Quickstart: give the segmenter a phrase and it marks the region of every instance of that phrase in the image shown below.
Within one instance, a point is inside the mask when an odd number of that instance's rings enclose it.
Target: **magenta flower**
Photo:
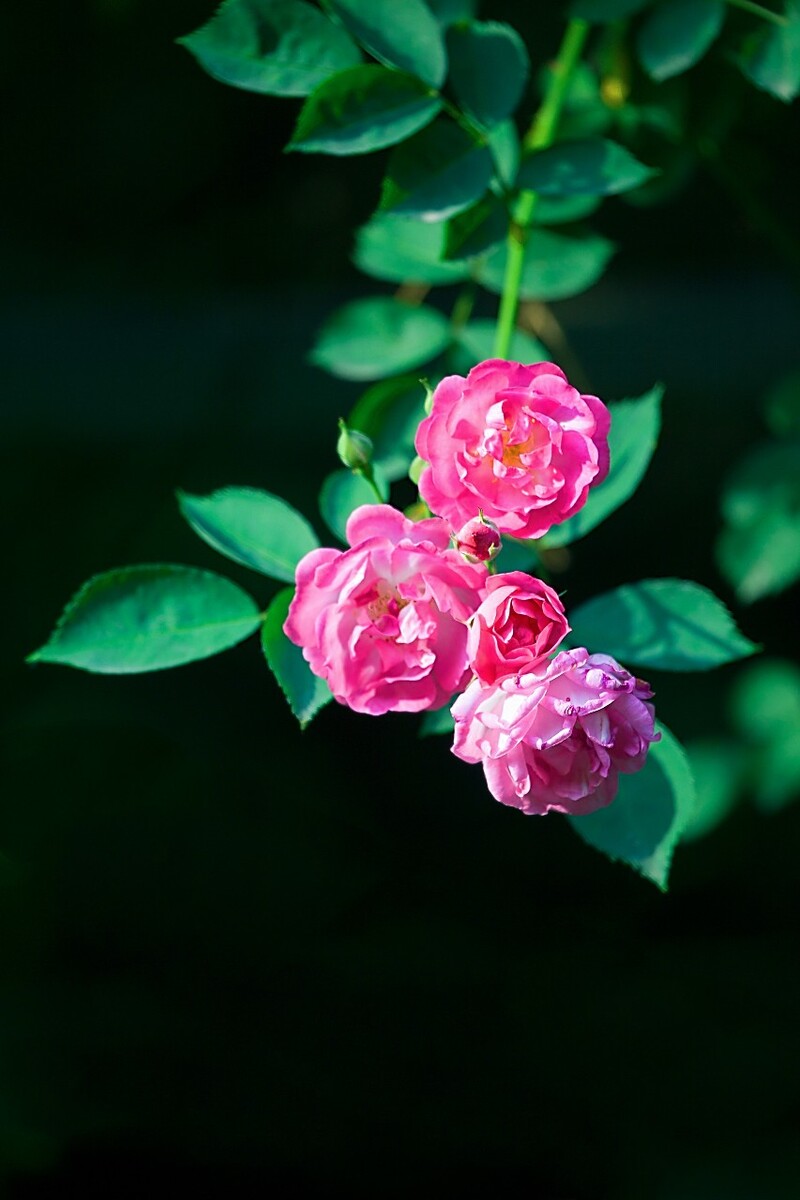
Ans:
[[[544,814],[551,810],[581,816],[609,804],[617,794],[619,774],[637,772],[644,764],[650,744],[661,736],[654,732],[654,713],[649,686],[626,671],[613,658],[581,649],[562,652],[530,673],[502,678],[489,687],[475,679],[451,707],[456,724],[453,752],[467,763],[482,762],[489,790],[495,798],[528,814]]]
[[[570,630],[561,601],[555,591],[538,578],[516,571],[488,577],[484,598],[470,622],[467,646],[467,652],[472,670],[483,684],[492,684],[500,677],[532,671],[557,647]]]
[[[354,511],[347,522],[348,551],[320,547],[308,553],[297,566],[295,594],[283,630],[300,647],[313,672],[326,680],[336,700],[357,711],[377,715],[390,711],[412,712],[442,707],[469,679],[466,622],[479,605],[487,575],[485,566],[469,564],[450,545],[450,528],[438,517],[414,523],[389,505],[365,505]]]
[[[423,420],[416,435],[416,452],[427,463],[418,482],[420,493],[432,511],[449,521],[456,530],[480,511],[504,534],[536,539],[578,511],[584,505],[590,487],[603,481],[609,469],[608,435],[610,414],[598,397],[582,395],[569,384],[563,372],[552,363],[522,364],[492,358],[474,367],[466,378],[455,375],[445,377],[434,391],[430,415]]]

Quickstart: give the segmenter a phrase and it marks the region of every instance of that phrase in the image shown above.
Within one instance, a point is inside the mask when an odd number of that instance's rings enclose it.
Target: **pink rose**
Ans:
[[[456,723],[453,753],[470,763],[482,762],[489,790],[495,798],[528,814],[543,814],[552,810],[579,816],[610,804],[617,792],[619,773],[632,773],[643,767],[650,743],[656,740],[653,706],[646,701],[653,695],[647,684],[635,678],[610,657],[580,649],[562,652],[530,673],[502,678],[488,688],[475,679],[451,708]]]
[[[554,525],[569,518],[584,505],[590,487],[603,481],[609,469],[608,434],[611,414],[597,397],[579,394],[568,382],[563,372],[552,363],[522,364],[492,358],[474,367],[466,378],[455,375],[445,377],[434,391],[430,415],[423,420],[416,435],[416,452],[427,464],[419,480],[419,491],[431,510],[458,528],[481,510],[504,533],[525,539],[541,537]]]
[[[555,591],[542,581],[523,572],[517,571],[488,577],[483,600],[470,623],[467,645],[467,651],[472,669],[482,683],[491,684],[503,676],[531,671],[556,648],[570,630],[561,601]]]
[[[310,552],[297,564],[295,593],[283,630],[300,647],[313,672],[326,680],[336,700],[357,711],[377,715],[390,711],[419,711],[441,707],[468,681],[466,622],[480,603],[487,568],[467,563],[450,545],[449,527],[438,517],[414,523],[389,505],[364,505],[353,512],[347,523],[348,550],[321,548]]]

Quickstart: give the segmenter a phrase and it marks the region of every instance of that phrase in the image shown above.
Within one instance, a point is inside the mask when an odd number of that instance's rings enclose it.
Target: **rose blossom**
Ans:
[[[356,711],[376,715],[391,711],[417,711],[441,707],[466,683],[469,674],[466,650],[467,633],[466,622],[480,603],[487,568],[467,563],[450,545],[450,528],[438,517],[414,523],[389,505],[364,505],[352,513],[345,528],[351,549],[318,548],[305,555],[296,568],[296,589],[283,630],[300,647],[313,672],[326,680],[335,698]]]
[[[643,767],[650,743],[661,737],[654,733],[654,715],[649,685],[631,675],[611,657],[581,649],[562,652],[530,673],[502,678],[488,688],[475,679],[451,707],[456,724],[453,752],[466,762],[482,762],[489,790],[495,798],[528,814],[543,814],[552,810],[575,815],[586,814],[609,804],[617,793],[619,773],[632,773]]]
[[[483,599],[469,625],[467,652],[472,669],[482,683],[491,684],[501,676],[530,671],[556,648],[570,630],[561,601],[555,591],[539,579],[520,571],[489,576]]]
[[[584,504],[590,487],[603,481],[609,468],[608,435],[611,414],[597,397],[579,394],[556,365],[546,362],[528,365],[492,358],[473,367],[466,379],[455,374],[444,378],[433,393],[431,414],[423,420],[416,435],[416,452],[426,463],[419,481],[419,491],[431,510],[458,528],[481,510],[503,532],[523,539],[540,537],[556,524],[575,514]]]

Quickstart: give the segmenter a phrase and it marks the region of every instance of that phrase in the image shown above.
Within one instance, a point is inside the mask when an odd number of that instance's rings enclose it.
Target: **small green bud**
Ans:
[[[373,444],[370,438],[359,431],[349,429],[343,419],[339,419],[339,435],[336,448],[338,456],[343,465],[351,470],[366,471],[370,468],[373,450]]]

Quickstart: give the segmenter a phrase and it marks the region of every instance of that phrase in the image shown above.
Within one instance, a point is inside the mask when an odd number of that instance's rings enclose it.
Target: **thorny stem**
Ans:
[[[526,150],[538,150],[546,148],[552,144],[569,84],[582,52],[589,29],[589,22],[575,18],[569,22],[551,74],[544,99],[522,144]],[[505,274],[498,316],[494,352],[497,357],[505,358],[509,351],[516,319],[523,268],[525,246],[538,195],[527,189],[520,193],[514,217],[509,228]]]

